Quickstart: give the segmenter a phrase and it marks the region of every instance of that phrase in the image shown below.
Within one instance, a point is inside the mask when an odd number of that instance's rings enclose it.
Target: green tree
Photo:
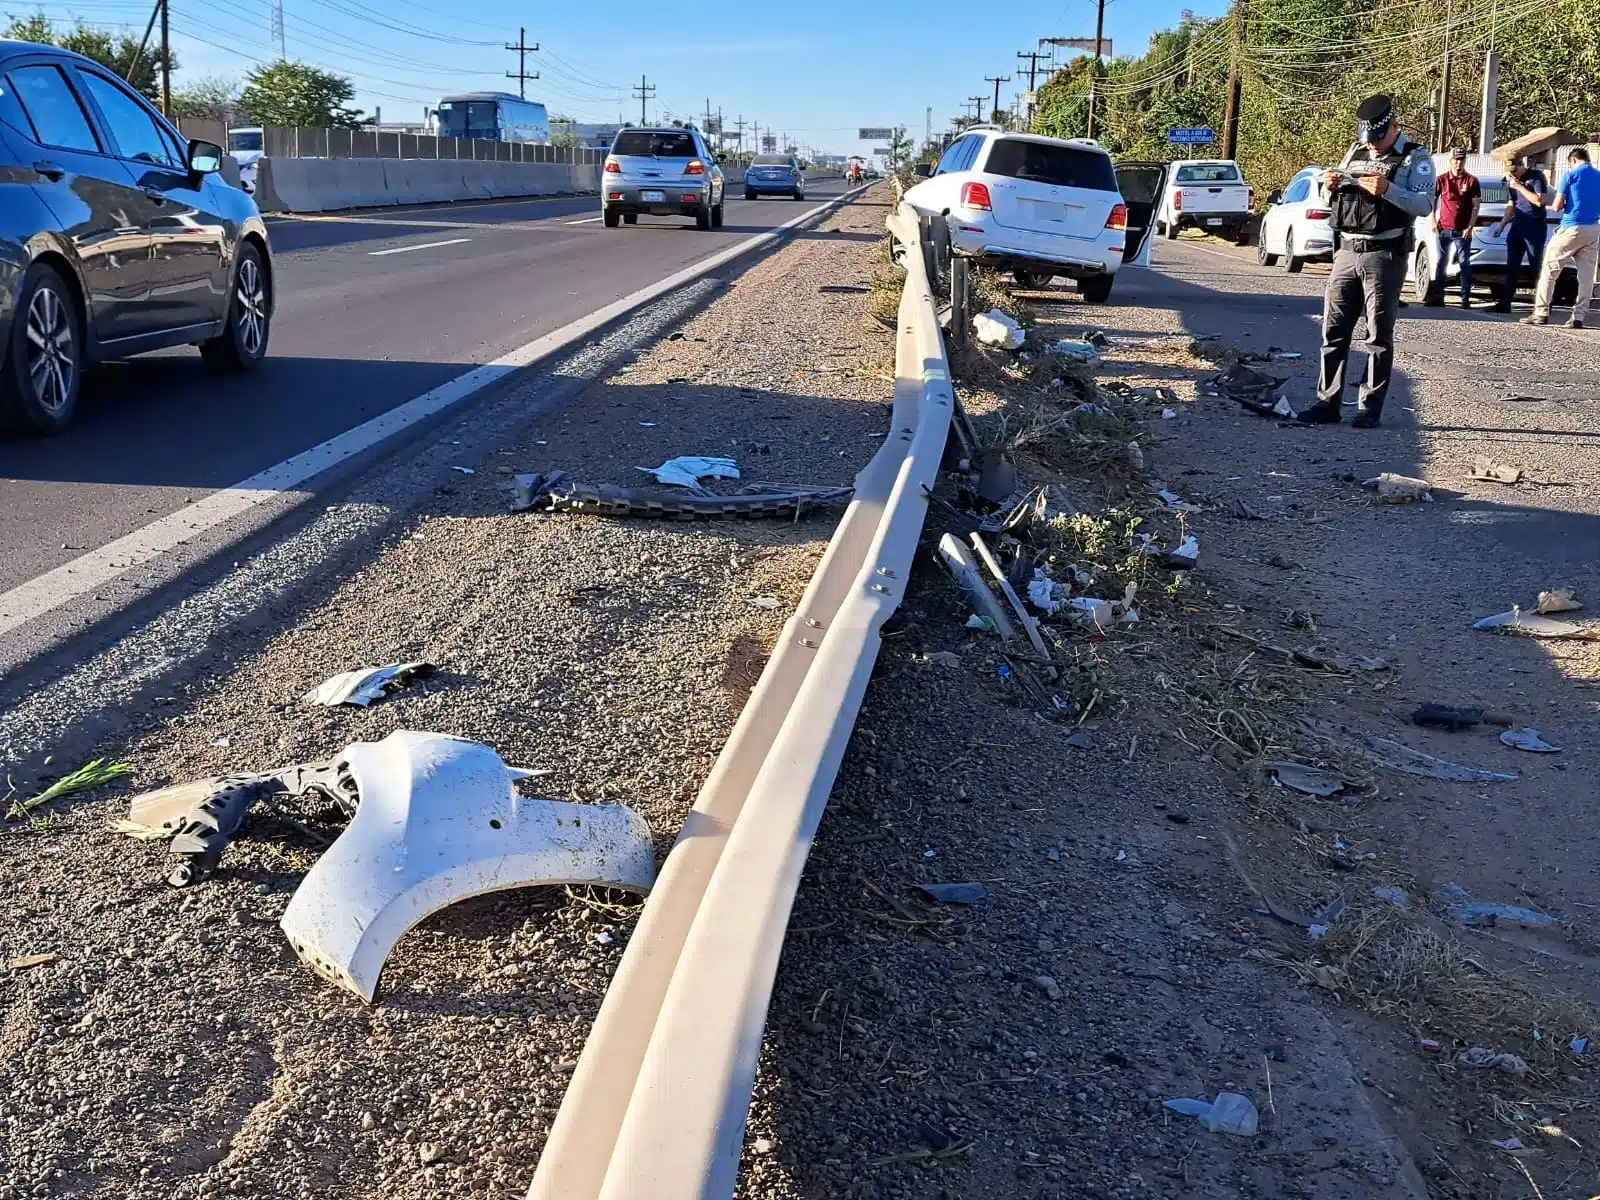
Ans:
[[[905,167],[910,161],[915,145],[905,126],[895,126],[888,144],[890,169],[899,170]]]
[[[127,78],[137,55],[138,65],[131,80],[132,85],[153,101],[159,101],[161,57],[158,46],[151,44],[139,53],[140,41],[126,32],[119,34],[80,22],[69,30],[58,30],[43,13],[24,18],[14,18],[3,36],[10,39],[57,46],[83,55],[105,66],[122,78]],[[170,70],[177,71],[178,63],[175,55],[170,55]]]
[[[204,76],[175,90],[172,99],[172,115],[176,118],[195,118],[221,122],[225,125],[235,123],[240,86],[236,80],[219,76]]]
[[[251,71],[238,98],[238,108],[256,124],[284,126],[354,128],[362,124],[362,113],[347,106],[354,95],[353,83],[347,78],[306,64],[280,60]]]

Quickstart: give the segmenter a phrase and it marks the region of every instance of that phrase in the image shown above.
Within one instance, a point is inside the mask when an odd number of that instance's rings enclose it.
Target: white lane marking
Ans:
[[[767,231],[755,235],[642,288],[410,400],[385,413],[283,461],[0,594],[0,636],[106,584],[131,569],[154,560],[198,536],[285,492],[301,488],[316,476],[516,372],[588,336],[612,320],[714,270],[749,251],[779,240],[785,232],[867,190],[863,187],[832,198]]]
[[[370,256],[384,256],[460,244],[470,242],[470,238],[455,238],[445,240],[368,252]]]
[[[596,216],[575,220],[563,222],[568,225],[582,225],[601,221],[603,218],[599,216]]]
[[[1224,259],[1242,265],[1253,264],[1255,260],[1247,257],[1243,257],[1197,245],[1190,245],[1188,248]]]

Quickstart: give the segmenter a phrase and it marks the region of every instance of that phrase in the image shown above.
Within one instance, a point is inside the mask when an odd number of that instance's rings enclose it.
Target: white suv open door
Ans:
[[[1165,192],[1168,164],[1151,161],[1129,161],[1116,164],[1115,171],[1120,192],[1127,211],[1124,264],[1150,266],[1156,213]]]

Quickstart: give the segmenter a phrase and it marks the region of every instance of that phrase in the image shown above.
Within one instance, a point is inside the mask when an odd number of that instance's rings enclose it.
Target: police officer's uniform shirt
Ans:
[[[1374,158],[1366,145],[1360,142],[1352,144],[1339,168],[1358,177],[1366,166],[1369,171],[1380,170],[1388,177],[1389,187],[1381,197],[1366,197],[1376,205],[1372,214],[1376,219],[1376,227],[1371,230],[1339,227],[1340,231],[1370,240],[1386,240],[1403,237],[1410,224],[1410,220],[1397,220],[1380,207],[1386,204],[1410,218],[1429,216],[1433,210],[1435,198],[1435,176],[1431,158],[1426,148],[1412,142],[1401,133],[1388,154]],[[1396,158],[1400,161],[1391,170],[1383,170],[1381,164]]]

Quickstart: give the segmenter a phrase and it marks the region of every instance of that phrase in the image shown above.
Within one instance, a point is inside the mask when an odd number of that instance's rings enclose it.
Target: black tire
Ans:
[[[1166,230],[1166,223],[1158,219],[1155,223],[1155,234],[1158,236],[1165,236]]]
[[[744,194],[744,199],[747,201],[753,201],[757,199],[757,195],[754,191],[746,190]]]
[[[1552,304],[1561,307],[1570,307],[1575,304],[1578,291],[1578,284],[1576,272],[1564,271],[1558,279],[1552,294]]]
[[[1291,228],[1285,235],[1285,247],[1283,259],[1284,270],[1288,273],[1301,273],[1306,260],[1294,253],[1293,232]]]
[[[804,195],[802,191],[796,189],[791,192],[791,198],[796,201],[800,201],[804,199]]]
[[[1013,279],[1020,286],[1031,289],[1042,289],[1048,286],[1054,277],[1054,273],[1049,271],[1020,269],[1013,272]]]
[[[615,210],[609,207],[603,208],[602,220],[605,228],[617,228],[621,222],[621,215]]]
[[[1418,246],[1414,255],[1412,273],[1412,286],[1413,298],[1419,303],[1426,305],[1430,302],[1432,289],[1431,268],[1428,252],[1425,246]]]
[[[1275,266],[1279,260],[1279,255],[1267,251],[1267,244],[1265,240],[1264,226],[1257,238],[1257,259],[1260,266],[1269,268]]]
[[[237,260],[224,329],[219,336],[200,344],[200,352],[207,365],[216,370],[236,373],[254,371],[265,357],[269,338],[272,309],[271,283],[261,254],[252,242],[242,241],[238,247]]]
[[[933,282],[936,288],[938,280],[944,277],[949,270],[953,255],[947,217],[935,216],[932,220],[930,243],[932,250],[935,274]]]
[[[638,214],[623,214],[622,218],[622,222],[627,225],[636,225],[638,220]]]
[[[1108,274],[1078,280],[1078,288],[1085,302],[1092,303],[1107,303],[1111,294],[1115,276]]]
[[[1165,229],[1165,235],[1168,240],[1177,240],[1179,233],[1179,226],[1175,223],[1168,223]]]
[[[724,204],[719,202],[712,208],[712,224],[713,228],[721,228],[724,223]]]
[[[706,205],[695,212],[695,224],[697,229],[701,231],[710,231],[713,227],[713,220],[712,209],[710,205]]]
[[[78,401],[84,360],[84,323],[74,296],[62,274],[47,264],[35,263],[25,275],[14,313],[0,377],[0,418],[7,427],[25,433],[46,435],[58,433],[72,423]]]

